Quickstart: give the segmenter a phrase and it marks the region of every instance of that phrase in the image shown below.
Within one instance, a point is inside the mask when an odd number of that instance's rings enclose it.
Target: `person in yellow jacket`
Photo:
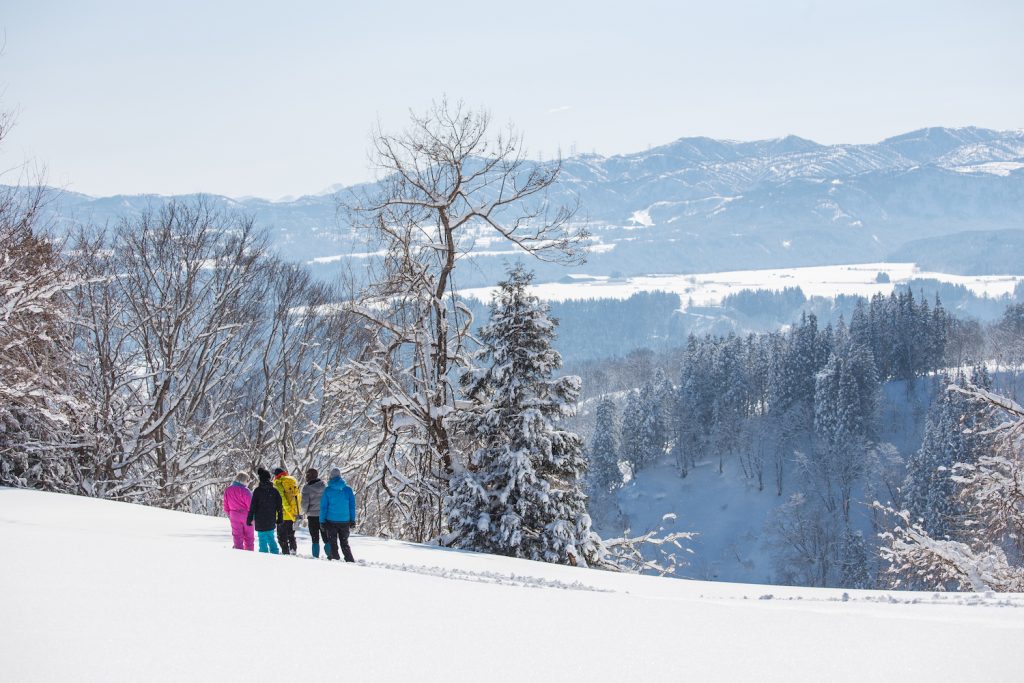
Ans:
[[[297,549],[294,525],[300,514],[301,507],[301,494],[296,479],[288,474],[283,468],[278,467],[274,471],[274,486],[282,497],[283,513],[283,520],[277,524],[277,536],[283,554],[295,554]]]

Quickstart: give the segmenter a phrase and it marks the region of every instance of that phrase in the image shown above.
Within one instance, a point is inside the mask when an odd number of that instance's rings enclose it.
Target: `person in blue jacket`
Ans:
[[[329,560],[339,560],[339,548],[343,554],[346,562],[355,562],[348,541],[351,528],[356,525],[355,497],[352,490],[343,479],[339,468],[335,467],[330,470],[329,481],[320,499],[320,521]]]

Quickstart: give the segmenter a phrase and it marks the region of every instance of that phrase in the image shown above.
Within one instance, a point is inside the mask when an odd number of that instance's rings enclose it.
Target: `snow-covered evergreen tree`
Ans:
[[[840,549],[840,562],[838,582],[840,587],[858,589],[873,588],[870,568],[868,564],[868,555],[866,543],[861,532],[855,532],[847,529],[843,537]]]
[[[956,486],[952,476],[953,464],[971,462],[975,459],[970,452],[969,437],[964,434],[961,424],[966,407],[962,395],[943,390],[949,383],[948,377],[940,375],[940,388],[929,411],[921,447],[908,459],[903,501],[905,507],[932,537],[937,539],[950,538],[962,511],[956,497]]]
[[[621,443],[620,433],[621,429],[617,406],[612,398],[603,396],[596,410],[594,432],[589,449],[589,465],[588,480],[592,497],[608,493],[622,482],[622,476],[619,466]]]
[[[479,406],[464,421],[469,440],[477,444],[470,457],[468,467],[454,474],[445,503],[449,530],[447,541],[457,547],[544,561],[585,565],[596,562],[603,552],[599,538],[592,532],[583,487],[586,464],[581,437],[558,427],[559,420],[574,413],[581,383],[576,376],[552,377],[561,364],[560,354],[552,348],[556,323],[548,315],[549,307],[526,290],[533,276],[520,266],[511,270],[492,300],[490,322],[479,331],[483,347],[477,357],[488,365],[465,375],[466,395]]]
[[[673,421],[674,433],[673,455],[680,475],[685,477],[696,463],[706,455],[712,423],[712,404],[711,389],[708,379],[711,371],[710,344],[691,335],[683,358],[678,387],[676,391]]]
[[[654,371],[651,380],[646,382],[637,390],[631,392],[627,397],[622,420],[622,458],[628,463],[634,472],[638,472],[657,461],[664,454],[671,444],[673,435],[673,412],[676,406],[675,391],[664,370],[659,368]]]
[[[637,390],[632,391],[627,395],[622,420],[622,459],[628,462],[633,472],[638,472],[653,460],[657,447],[656,421],[655,417],[656,411],[653,399],[652,385],[648,383]]]
[[[822,371],[818,374],[815,392],[815,446],[804,463],[804,470],[808,477],[806,485],[810,486],[829,512],[840,512],[848,523],[853,486],[865,473],[867,465],[867,446],[873,427],[878,388],[874,378],[874,364],[869,350],[861,344],[853,344],[841,320],[833,335],[835,349]]]
[[[652,454],[652,460],[656,460],[662,456],[671,444],[672,434],[672,412],[674,405],[674,388],[665,371],[659,367],[655,371],[652,381],[651,397],[653,413],[653,434],[654,448]]]

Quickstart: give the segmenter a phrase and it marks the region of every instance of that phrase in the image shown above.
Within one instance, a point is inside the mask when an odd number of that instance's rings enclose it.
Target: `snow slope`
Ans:
[[[1024,596],[941,595],[850,591],[846,601],[841,591],[710,583],[613,574],[359,537],[352,539],[359,565],[232,551],[226,520],[92,499],[0,488],[0,584],[6,587],[0,643],[4,681],[337,680],[739,680],[1008,680],[1018,675],[1017,646],[1024,634]]]

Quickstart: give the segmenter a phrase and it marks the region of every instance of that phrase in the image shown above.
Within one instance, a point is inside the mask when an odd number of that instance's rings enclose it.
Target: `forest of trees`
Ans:
[[[931,304],[907,290],[857,303],[848,326],[843,320],[821,328],[812,313],[786,331],[740,337],[690,337],[684,350],[674,354],[635,353],[623,360],[616,376],[642,382],[608,394],[596,402],[590,445],[592,498],[603,501],[627,479],[655,463],[673,462],[678,475],[685,478],[698,463],[710,463],[722,474],[728,465],[755,491],[767,490],[782,498],[764,531],[774,559],[776,580],[799,585],[862,587],[886,586],[893,578],[879,561],[878,533],[892,530],[895,511],[905,511],[936,539],[957,538],[977,522],[964,512],[963,491],[954,469],[974,466],[988,449],[981,424],[983,408],[946,386],[989,392],[991,383],[983,364],[962,372],[962,347],[951,344],[965,324],[949,314],[938,300]],[[879,412],[880,389],[886,381],[898,381],[912,392],[916,383],[931,383],[936,398],[925,427],[923,446],[904,463],[893,447],[880,439],[883,416]],[[976,352],[988,347],[1009,374],[1022,366],[1012,350],[1019,349],[1021,306],[1011,305],[998,322],[986,328]],[[899,585],[938,587],[927,571]],[[888,515],[856,505],[878,499],[889,501]],[[1021,558],[1008,549],[1010,566]],[[607,382],[608,367],[598,371]],[[893,573],[908,574],[907,566]]]

